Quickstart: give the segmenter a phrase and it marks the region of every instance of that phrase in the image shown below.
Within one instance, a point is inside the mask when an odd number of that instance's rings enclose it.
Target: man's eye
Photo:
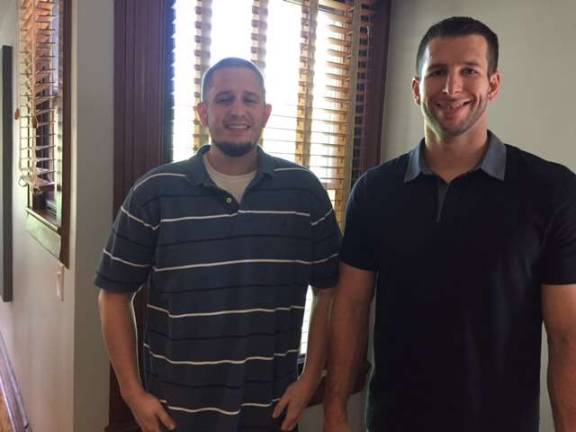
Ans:
[[[477,71],[475,69],[471,68],[465,68],[464,70],[464,74],[467,75],[473,75],[477,74]]]
[[[221,98],[216,98],[215,102],[219,104],[228,104],[232,102],[232,98],[228,97],[219,97]]]
[[[244,104],[245,103],[249,105],[252,105],[257,103],[258,102],[257,99],[253,98],[245,98],[244,100]]]
[[[441,76],[445,73],[444,72],[443,70],[433,70],[428,73],[429,78],[430,77],[436,77]]]

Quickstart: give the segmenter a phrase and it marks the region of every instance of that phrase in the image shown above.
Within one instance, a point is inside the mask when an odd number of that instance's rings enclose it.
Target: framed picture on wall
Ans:
[[[2,122],[1,151],[0,155],[1,185],[0,189],[2,210],[0,214],[0,218],[2,229],[0,235],[2,246],[0,253],[0,266],[1,286],[0,293],[4,302],[10,302],[13,296],[12,287],[12,168],[13,142],[13,122],[12,118],[13,108],[13,51],[11,46],[2,46],[0,59],[1,81],[1,114]]]

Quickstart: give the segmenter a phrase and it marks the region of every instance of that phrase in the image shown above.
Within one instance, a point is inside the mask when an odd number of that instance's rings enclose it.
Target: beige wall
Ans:
[[[72,93],[72,169],[71,259],[69,270],[65,270],[63,302],[56,296],[56,273],[59,269],[59,262],[45,251],[25,231],[25,190],[14,185],[14,302],[0,305],[0,330],[5,341],[33,430],[45,432],[103,431],[107,417],[108,367],[100,337],[96,306],[96,289],[92,286],[93,271],[111,222],[112,188],[112,132],[113,0],[73,0]],[[0,44],[17,45],[17,0],[0,0]],[[17,140],[17,124],[13,129]],[[12,166],[16,167],[16,155]]]
[[[92,283],[96,265],[109,232],[112,220],[113,176],[113,0],[76,0],[74,27],[73,65],[75,90],[72,105],[76,117],[73,121],[73,182],[75,186],[73,207],[76,218],[75,269],[75,281],[74,386],[74,431],[91,432],[102,431],[107,421],[108,401],[108,379],[109,369],[102,341],[97,310],[97,291]]]
[[[474,0],[393,0],[392,9],[391,44],[389,52],[383,135],[382,140],[384,159],[389,159],[406,151],[415,145],[422,136],[422,120],[419,110],[412,102],[410,84],[414,71],[414,57],[420,38],[429,26],[442,18],[455,15],[468,15],[483,20],[499,35],[501,47],[500,68],[503,74],[503,86],[499,98],[489,109],[489,126],[503,140],[549,159],[559,161],[576,171],[576,125],[573,102],[576,98],[576,88],[572,84],[576,61],[572,44],[576,39],[576,26],[573,19],[576,14],[576,2],[569,0],[557,0],[546,2],[539,0],[489,0],[481,2]],[[549,405],[543,380],[541,419],[543,432],[553,431]],[[543,363],[547,354],[543,349]]]

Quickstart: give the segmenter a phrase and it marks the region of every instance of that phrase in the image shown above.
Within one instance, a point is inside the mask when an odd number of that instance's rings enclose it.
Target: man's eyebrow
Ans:
[[[467,61],[463,62],[464,65],[469,66],[473,66],[477,67],[482,65],[477,61],[475,60],[469,60],[471,61]]]
[[[249,91],[244,91],[243,94],[243,96],[248,96],[255,97],[259,98],[260,96],[261,95],[257,92]]]
[[[229,96],[233,96],[234,92],[231,90],[222,90],[215,94],[214,97]],[[241,96],[249,96],[260,97],[260,95],[258,92],[248,91],[243,91]]]
[[[428,65],[427,70],[432,69],[445,68],[449,66],[445,63],[433,63]],[[470,61],[466,61],[459,63],[468,66],[478,66],[482,65],[478,61],[474,60],[468,60]]]
[[[432,63],[432,64],[427,65],[426,70],[436,69],[445,68],[448,66],[444,63]]]
[[[214,96],[215,97],[227,96],[232,95],[232,92],[228,90],[225,90],[217,92]]]

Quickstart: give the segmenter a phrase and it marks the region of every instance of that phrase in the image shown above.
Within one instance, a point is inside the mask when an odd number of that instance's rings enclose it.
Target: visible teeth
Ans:
[[[461,102],[463,103],[447,104],[440,104],[439,103],[440,107],[451,109],[457,109],[462,107],[468,103],[466,102]]]
[[[235,125],[227,125],[227,128],[232,129],[248,129],[248,126],[246,125],[239,125],[233,124]]]

